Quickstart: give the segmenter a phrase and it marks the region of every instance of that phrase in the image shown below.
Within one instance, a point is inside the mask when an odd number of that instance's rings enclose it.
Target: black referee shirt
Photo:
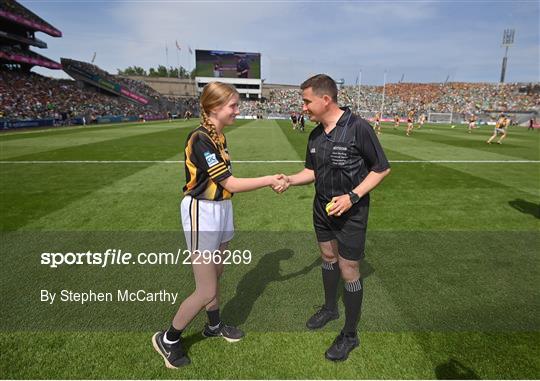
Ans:
[[[355,115],[347,108],[342,108],[344,113],[338,121],[335,128],[329,134],[325,134],[323,125],[319,124],[310,134],[307,147],[305,167],[315,171],[315,181],[316,197],[323,202],[328,202],[335,196],[347,194],[363,181],[370,171],[382,172],[390,167],[379,141],[372,128],[367,121]]]

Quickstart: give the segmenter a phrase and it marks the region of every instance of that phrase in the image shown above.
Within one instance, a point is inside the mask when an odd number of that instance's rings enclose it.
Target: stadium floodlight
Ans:
[[[514,41],[515,29],[505,29],[503,33],[503,39],[502,46],[508,46],[512,45]]]
[[[515,29],[505,29],[503,33],[503,35],[502,46],[505,47],[505,55],[502,62],[502,67],[501,72],[500,83],[504,83],[507,64],[507,56],[509,47],[514,43],[514,41]]]

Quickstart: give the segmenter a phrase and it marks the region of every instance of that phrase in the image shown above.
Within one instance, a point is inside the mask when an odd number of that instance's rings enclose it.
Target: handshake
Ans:
[[[277,174],[269,177],[271,177],[271,183],[270,187],[274,190],[273,191],[279,194],[285,192],[288,188],[290,186],[289,177],[283,174]]]

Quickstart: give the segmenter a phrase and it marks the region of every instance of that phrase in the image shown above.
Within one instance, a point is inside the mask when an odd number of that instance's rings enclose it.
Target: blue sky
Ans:
[[[22,4],[62,31],[63,38],[54,38],[42,33],[36,36],[48,43],[49,49],[39,52],[57,61],[61,56],[90,62],[96,51],[96,64],[111,73],[116,73],[116,69],[136,65],[146,69],[167,63],[165,49],[167,44],[169,66],[194,67],[194,57],[187,52],[187,48],[260,52],[262,56],[262,77],[269,83],[298,84],[311,75],[322,72],[353,85],[361,70],[363,84],[382,85],[385,70],[388,82],[398,82],[403,74],[405,82],[443,82],[449,74],[451,81],[498,82],[504,50],[501,46],[503,29],[516,28],[515,42],[509,52],[506,82],[521,82],[540,81],[540,1],[467,1],[459,0],[445,1],[256,1],[134,1],[20,0]],[[38,68],[39,73],[59,77],[63,73]],[[182,49],[177,57],[176,40]]]

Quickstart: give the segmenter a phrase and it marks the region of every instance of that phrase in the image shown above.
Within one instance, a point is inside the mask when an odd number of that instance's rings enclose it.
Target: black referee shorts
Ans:
[[[364,256],[365,242],[369,208],[369,195],[362,198],[358,203],[354,205],[345,213],[340,216],[328,216],[325,208],[326,202],[320,200],[316,197],[314,201],[313,210],[313,217],[314,227],[318,242],[326,242],[337,239],[339,256],[349,260],[362,260]]]

